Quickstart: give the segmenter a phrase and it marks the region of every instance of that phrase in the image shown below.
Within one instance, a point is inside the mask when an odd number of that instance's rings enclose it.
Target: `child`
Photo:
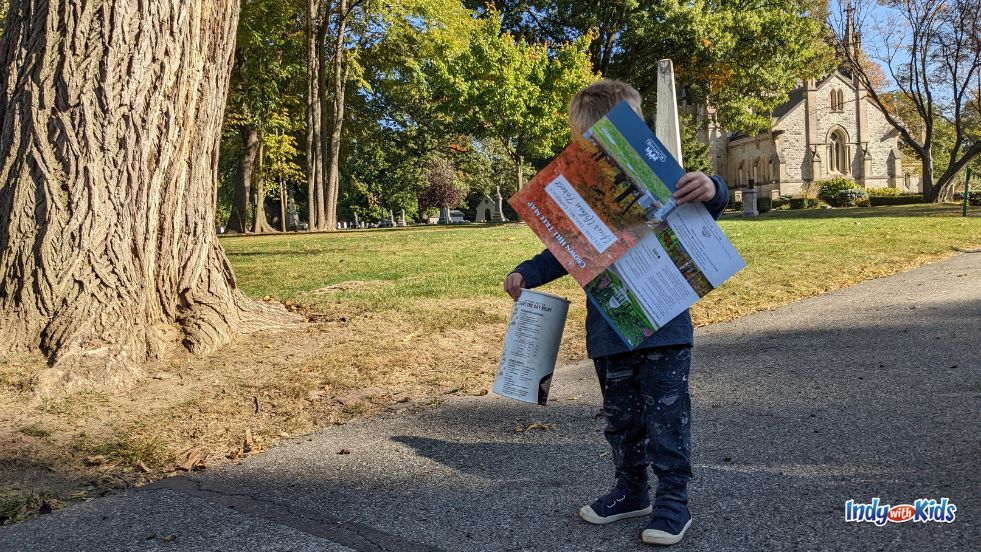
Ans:
[[[580,516],[589,523],[604,524],[628,518],[651,515],[642,536],[644,543],[670,545],[681,541],[692,520],[688,507],[687,483],[691,477],[689,372],[693,332],[689,312],[685,311],[656,332],[633,351],[627,347],[594,306],[587,301],[587,353],[594,362],[602,393],[607,424],[605,435],[612,448],[616,481],[612,490],[580,510]],[[601,80],[580,91],[571,101],[569,115],[573,138],[581,140],[584,132],[623,99],[642,117],[640,94],[633,88],[621,81]],[[702,202],[715,218],[720,216],[729,198],[727,187],[720,177],[710,177],[700,172],[686,173],[677,183],[674,197],[677,203]],[[567,273],[550,251],[546,250],[521,264],[504,280],[504,288],[516,301],[522,288],[536,288]],[[649,464],[658,478],[652,505],[647,472]]]

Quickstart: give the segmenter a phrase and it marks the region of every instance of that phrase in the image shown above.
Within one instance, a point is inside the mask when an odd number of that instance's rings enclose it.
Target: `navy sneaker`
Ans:
[[[614,489],[591,504],[583,506],[580,510],[580,517],[587,522],[599,525],[608,524],[619,520],[649,515],[652,511],[652,507],[649,494],[650,488],[645,485],[643,489],[630,489],[627,485],[618,482]]]
[[[659,506],[658,510],[653,515],[642,533],[642,540],[645,544],[672,545],[680,542],[691,524],[692,518],[686,505],[679,508],[663,509]]]

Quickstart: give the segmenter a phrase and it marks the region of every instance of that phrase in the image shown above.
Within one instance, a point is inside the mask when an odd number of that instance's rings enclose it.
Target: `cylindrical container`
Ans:
[[[498,373],[493,390],[497,394],[521,401],[546,405],[552,375],[554,371],[569,304],[566,299],[527,289],[523,289],[513,308],[505,340]]]

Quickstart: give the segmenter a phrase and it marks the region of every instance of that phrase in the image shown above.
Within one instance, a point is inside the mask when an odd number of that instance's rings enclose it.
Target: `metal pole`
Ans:
[[[962,216],[967,217],[969,200],[970,190],[970,180],[972,172],[971,167],[968,167],[966,173],[964,195],[962,209]]]

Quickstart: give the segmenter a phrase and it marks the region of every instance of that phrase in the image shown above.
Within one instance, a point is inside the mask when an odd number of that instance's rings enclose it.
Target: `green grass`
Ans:
[[[51,435],[51,431],[36,423],[31,425],[20,428],[19,432],[26,435],[39,438],[43,438],[47,437]]]
[[[0,489],[0,525],[10,525],[30,518],[42,512],[50,511],[54,505],[51,495],[45,492],[39,492],[27,490],[9,489]]]
[[[88,413],[109,402],[108,396],[103,392],[87,390],[81,390],[73,393],[62,398],[46,399],[42,402],[40,409],[47,413],[68,417],[77,417]]]
[[[245,293],[257,297],[267,296],[324,306],[343,302],[366,311],[397,310],[410,320],[417,315],[436,325],[430,309],[417,313],[419,301],[462,300],[506,300],[500,287],[503,277],[520,262],[542,250],[537,238],[523,225],[450,227],[233,238],[222,239]],[[981,246],[981,218],[961,218],[957,207],[936,205],[914,205],[855,209],[795,211],[773,211],[757,218],[725,217],[720,223],[747,262],[748,268],[708,296],[720,312],[700,312],[705,321],[727,318],[726,312],[742,313],[771,307],[952,254],[956,248]],[[478,308],[446,312],[443,324],[493,322],[497,317]],[[569,295],[581,292],[572,280],[565,277],[548,287],[553,292]],[[316,294],[314,290],[351,281],[368,282],[335,292]]]
[[[83,433],[76,436],[71,443],[71,448],[79,454],[89,456],[101,456],[106,463],[120,464],[131,467],[138,467],[141,463],[151,469],[159,468],[173,461],[173,455],[160,439],[138,435],[123,435],[104,442],[97,442]]]
[[[957,207],[942,205],[909,205],[868,208],[768,212],[758,218],[727,217],[720,223],[747,262],[748,267],[693,308],[693,315],[704,321],[729,318],[727,312],[737,315],[769,308],[880,276],[908,269],[928,261],[954,253],[957,249],[981,246],[981,217],[962,218]]]
[[[223,242],[245,292],[254,297],[272,296],[278,299],[327,304],[337,300],[354,303],[364,310],[409,309],[420,299],[504,298],[500,288],[502,279],[517,263],[541,250],[540,242],[523,226],[507,225],[482,227],[446,227],[403,230],[358,231],[324,234],[228,238]],[[367,282],[349,289],[320,295],[311,292],[325,287],[346,282]]]

